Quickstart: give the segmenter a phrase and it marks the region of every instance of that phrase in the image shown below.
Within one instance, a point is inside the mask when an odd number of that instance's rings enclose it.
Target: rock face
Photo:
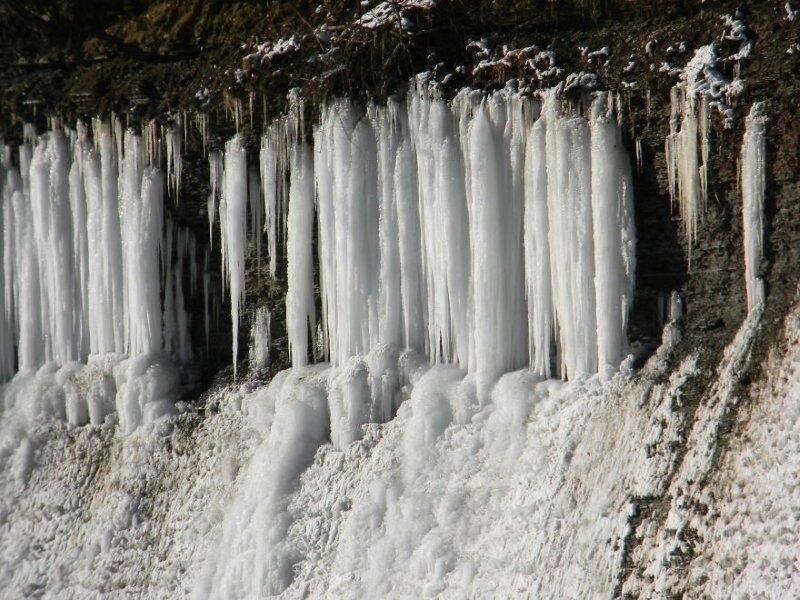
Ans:
[[[0,538],[17,540],[0,557],[0,578],[11,597],[79,589],[81,574],[93,573],[85,584],[94,594],[152,594],[286,591],[287,595],[437,594],[442,593],[639,596],[755,593],[796,595],[797,484],[781,465],[797,460],[775,442],[796,440],[797,380],[797,233],[800,229],[800,132],[794,112],[800,79],[800,16],[792,2],[604,2],[440,2],[344,3],[133,0],[125,2],[52,1],[0,3],[1,129],[7,142],[20,142],[23,122],[45,130],[48,116],[62,116],[65,123],[117,111],[135,128],[154,119],[163,124],[179,116],[188,123],[180,203],[166,208],[174,219],[208,240],[208,149],[219,149],[238,130],[256,157],[259,137],[297,87],[307,102],[307,121],[317,120],[323,100],[339,95],[378,102],[404,90],[410,77],[425,71],[447,98],[465,86],[493,91],[511,81],[528,91],[562,84],[576,102],[590,88],[620,92],[626,145],[636,160],[633,176],[637,246],[636,290],[628,338],[638,349],[637,375],[602,392],[579,387],[541,395],[541,404],[520,404],[513,415],[475,413],[471,419],[493,419],[489,429],[520,444],[508,454],[481,449],[477,476],[461,465],[488,434],[469,430],[472,443],[452,441],[430,450],[431,473],[405,458],[420,411],[431,410],[424,386],[389,425],[374,428],[344,451],[301,445],[288,459],[303,475],[268,517],[291,520],[263,531],[206,508],[211,501],[259,512],[258,468],[270,472],[268,427],[284,416],[265,392],[230,386],[230,323],[221,321],[202,369],[202,384],[168,425],[133,442],[99,430],[47,423],[24,435],[5,431],[0,454],[10,499],[0,509]],[[709,106],[707,199],[691,243],[672,203],[665,140],[672,131],[671,90],[678,83],[725,87]],[[739,161],[746,116],[755,101],[766,101],[765,248],[760,271],[768,300],[756,314],[747,315]],[[268,370],[250,375],[272,376],[290,363],[285,320],[286,270],[283,245],[275,278],[248,248],[243,333],[258,307],[270,307],[272,356]],[[476,565],[481,552],[457,526],[492,529],[478,517],[447,524],[437,508],[473,502],[481,495],[431,492],[443,481],[468,481],[471,475],[502,495],[530,526],[516,536],[514,520],[500,521],[494,533],[475,533],[498,563]],[[231,577],[224,560],[213,555],[215,539],[233,547],[241,539],[281,537],[281,546],[271,554],[281,575],[265,588],[206,581],[199,572],[206,563]],[[434,499],[420,526],[432,568],[403,539],[402,522],[382,515],[420,507],[411,498],[431,493]],[[678,291],[684,314],[661,336],[671,292]],[[215,284],[222,288],[222,258],[215,242],[211,262]],[[546,419],[575,419],[575,430],[553,433]],[[686,68],[712,43],[716,61]],[[74,550],[75,572],[55,550],[65,545]],[[552,504],[560,522],[531,506],[530,495],[541,505]],[[559,480],[541,468],[558,460],[564,465]],[[458,435],[457,419],[436,434]],[[72,548],[89,539],[97,547],[89,553]],[[558,528],[566,531],[588,535],[573,543]],[[399,462],[406,471],[396,482],[392,469]],[[53,525],[46,531],[33,526],[39,518]],[[581,529],[602,514],[605,524]],[[148,578],[136,577],[144,559]],[[59,574],[42,571],[49,560]]]

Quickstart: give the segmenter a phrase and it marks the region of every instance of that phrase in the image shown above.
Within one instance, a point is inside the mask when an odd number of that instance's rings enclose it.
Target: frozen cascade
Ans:
[[[759,102],[753,105],[747,118],[741,158],[741,184],[743,204],[743,220],[746,290],[748,313],[765,301],[765,291],[763,279],[759,276],[764,248],[764,207],[766,184],[766,117],[763,103]]]
[[[90,422],[99,426],[114,410],[124,433],[171,411],[179,377],[174,363],[187,363],[192,357],[191,339],[186,305],[200,278],[194,234],[166,219],[163,210],[167,182],[158,160],[160,143],[152,127],[145,128],[145,138],[123,129],[118,119],[111,123],[97,120],[92,123],[93,145],[89,141],[89,129],[80,122],[74,131],[55,126],[48,133],[32,137],[19,150],[18,168],[12,161],[10,150],[4,151],[0,201],[0,253],[0,381],[20,371],[4,393],[6,408],[24,397],[29,415],[41,410],[67,418],[74,426]],[[37,387],[54,373],[65,382],[87,376],[86,388],[65,383],[64,393],[41,397]]]
[[[281,222],[287,221],[287,325],[294,366],[307,365],[309,350],[321,346],[324,358],[337,368],[379,349],[422,352],[434,363],[454,363],[474,375],[482,399],[498,376],[528,364],[540,375],[568,378],[600,372],[607,378],[625,356],[627,315],[632,302],[635,258],[630,163],[622,142],[615,96],[597,93],[587,115],[563,110],[559,92],[544,93],[539,101],[520,98],[505,90],[489,96],[464,90],[448,105],[422,83],[402,101],[393,98],[385,107],[371,106],[364,110],[343,99],[325,105],[313,133],[313,151],[299,135],[298,111],[275,122],[263,137],[259,159],[271,274]],[[226,272],[237,313],[242,286],[247,178],[241,145],[235,137],[226,150],[223,223]],[[316,199],[322,339],[314,340],[314,294],[311,246]],[[288,210],[282,208],[284,194],[288,199]]]

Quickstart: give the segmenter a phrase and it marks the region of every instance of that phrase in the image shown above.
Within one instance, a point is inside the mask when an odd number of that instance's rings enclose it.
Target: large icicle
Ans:
[[[292,149],[290,162],[291,174],[289,193],[288,234],[288,287],[286,297],[286,319],[292,365],[298,367],[307,365],[309,360],[308,351],[310,339],[309,332],[315,332],[315,316],[313,286],[313,262],[311,241],[313,232],[314,202],[314,173],[311,149],[301,141]]]
[[[122,216],[122,243],[126,309],[125,314],[126,341],[125,348],[126,352],[134,355],[153,352],[162,348],[159,255],[163,223],[162,209],[164,193],[164,177],[158,168],[143,167],[144,156],[140,138],[128,130],[124,138],[125,153],[122,165],[120,208]]]
[[[592,134],[591,149],[593,233],[595,248],[595,271],[598,366],[601,377],[610,377],[624,357],[626,346],[627,316],[632,305],[634,287],[633,206],[629,160],[622,145],[621,133],[614,115],[613,95],[600,95],[593,104],[591,126]]]
[[[764,207],[766,184],[766,125],[767,119],[762,101],[753,105],[747,118],[741,158],[741,184],[743,204],[743,222],[747,307],[749,312],[765,301],[764,281],[760,276],[760,271],[764,247]]]
[[[453,362],[467,368],[469,357],[469,289],[470,251],[466,196],[466,173],[456,126],[456,118],[443,101],[432,98],[429,90],[421,89],[409,93],[409,116],[412,144],[417,156],[417,172],[423,285],[426,308],[427,340],[425,349],[433,362]]]
[[[529,358],[530,367],[539,375],[548,379],[552,374],[551,350],[553,342],[553,293],[551,283],[548,208],[548,192],[546,140],[546,119],[540,118],[533,126],[527,142],[525,170],[525,201],[524,228],[526,293],[528,306]]]
[[[241,310],[244,300],[245,284],[244,280],[246,236],[246,209],[248,197],[248,186],[246,153],[242,137],[239,134],[226,143],[222,199],[219,209],[222,234],[223,260],[228,280],[231,304],[233,365],[235,378],[237,371],[238,349],[238,336]]]
[[[90,354],[117,353],[133,356],[158,353],[163,348],[160,268],[165,182],[160,165],[146,166],[143,138],[131,131],[125,132],[117,119],[113,125],[96,119],[93,124],[94,146],[89,144],[87,127],[79,123],[76,132],[60,129],[59,120],[53,120],[54,129],[37,137],[29,131],[32,144],[20,147],[19,170],[12,165],[9,152],[5,151],[1,167],[0,203],[3,234],[0,238],[0,310],[0,378],[8,378],[15,361],[8,356],[16,346],[18,370],[28,371],[50,362],[60,365],[87,360]],[[178,320],[176,330],[183,340],[173,354],[179,361],[191,356],[182,277],[177,277],[168,285]],[[187,244],[191,289],[197,277],[193,242]],[[85,423],[84,410],[69,406],[70,422]],[[154,125],[144,129],[154,144]],[[184,229],[178,235],[183,241],[193,239]],[[155,158],[160,152],[153,146],[148,153]]]
[[[324,327],[331,362],[339,367],[351,356],[368,352],[378,338],[378,275],[380,251],[378,241],[377,150],[372,127],[359,111],[345,102],[338,102],[325,109],[315,140],[317,146],[315,176],[317,183],[319,208],[322,296]]]

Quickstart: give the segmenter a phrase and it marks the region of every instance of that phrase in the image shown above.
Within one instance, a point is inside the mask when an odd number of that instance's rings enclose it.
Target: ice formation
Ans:
[[[250,363],[252,369],[261,370],[268,368],[270,364],[271,326],[271,314],[267,307],[265,306],[257,309],[254,316],[251,334]]]
[[[743,142],[741,160],[741,186],[742,192],[746,290],[748,312],[753,311],[755,307],[764,302],[765,296],[764,282],[760,275],[760,270],[764,247],[764,205],[766,185],[766,118],[763,102],[758,102],[753,105],[746,121],[746,130]]]
[[[421,83],[404,99],[362,109],[343,99],[327,104],[313,133],[313,151],[297,133],[299,126],[291,115],[272,126],[262,141],[260,164],[271,270],[273,274],[281,220],[287,221],[287,327],[294,366],[306,365],[315,347],[337,368],[380,348],[423,353],[433,362],[454,363],[476,375],[482,398],[499,375],[530,364],[539,375],[567,377],[613,372],[626,351],[626,321],[632,298],[635,256],[629,159],[621,141],[614,95],[597,93],[588,115],[562,110],[558,92],[545,93],[540,101],[526,100],[505,91],[488,96],[465,90],[450,105]],[[246,190],[243,163],[229,164],[233,153],[244,153],[235,137],[226,151],[223,229],[225,262],[235,311],[238,307],[243,274],[242,262]],[[319,270],[322,340],[313,340],[315,317],[312,244],[315,203],[318,226]],[[242,207],[234,215],[230,203]],[[212,189],[219,175],[212,171]],[[234,314],[234,339],[239,318]]]
[[[197,247],[193,235],[164,216],[166,182],[152,138],[155,129],[146,127],[144,137],[122,127],[118,120],[111,123],[97,120],[93,124],[94,145],[90,144],[88,128],[80,123],[75,131],[54,128],[20,147],[18,166],[7,150],[2,168],[2,280],[0,378],[6,379],[16,370],[26,373],[52,361],[61,367],[77,361],[85,363],[91,355],[114,353],[133,356],[152,355],[165,351],[182,364],[192,357],[188,314],[184,305],[186,296],[194,292],[198,282]],[[176,184],[180,167],[174,152],[171,157]]]
[[[673,207],[677,201],[685,238],[689,248],[689,261],[691,265],[691,249],[697,236],[698,224],[706,209],[709,171],[709,155],[710,149],[709,130],[708,97],[703,94],[698,96],[684,85],[678,85],[671,90],[670,134],[666,137],[665,148],[670,194]]]

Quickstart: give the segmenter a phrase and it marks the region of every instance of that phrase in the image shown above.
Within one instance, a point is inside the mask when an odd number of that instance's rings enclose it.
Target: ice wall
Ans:
[[[192,234],[164,217],[164,203],[167,181],[160,165],[160,141],[155,127],[145,127],[145,137],[123,129],[119,122],[94,121],[92,145],[88,128],[80,123],[74,132],[57,127],[21,146],[16,163],[8,149],[4,154],[0,202],[2,218],[0,321],[0,379],[6,379],[16,370],[27,371],[52,361],[62,366],[75,361],[86,362],[89,356],[111,352],[135,356],[167,351],[180,362],[187,362],[192,355],[186,298],[196,290],[199,278],[196,243]],[[168,141],[171,180],[177,194],[180,175],[180,142],[173,131]]]
[[[543,94],[539,99],[524,99],[507,90],[490,95],[465,90],[448,104],[422,83],[385,106],[360,107],[347,100],[335,100],[324,107],[313,131],[313,151],[300,133],[299,110],[272,125],[261,141],[260,170],[271,273],[284,229],[288,272],[287,322],[293,365],[304,366],[316,347],[336,367],[382,348],[422,353],[435,363],[453,363],[475,375],[481,398],[501,374],[529,365],[541,376],[567,378],[615,371],[626,350],[626,320],[632,301],[635,258],[630,165],[617,120],[618,108],[614,95],[597,93],[585,113],[564,103],[558,91]],[[322,331],[315,336],[313,225],[316,213]],[[222,230],[244,235],[244,209],[226,215]],[[229,148],[224,173],[226,191],[243,177],[243,167],[228,164]],[[232,295],[242,285],[227,244],[225,250]],[[235,196],[246,195],[245,186]]]

